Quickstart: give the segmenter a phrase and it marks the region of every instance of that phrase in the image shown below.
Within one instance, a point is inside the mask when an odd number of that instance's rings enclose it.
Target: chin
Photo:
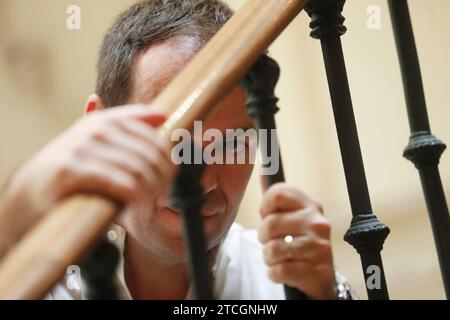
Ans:
[[[183,238],[184,234],[184,230],[182,215],[179,213],[168,208],[162,208],[158,213],[157,217],[157,221],[153,221],[153,225],[159,226],[160,233],[161,237],[168,236],[177,239]],[[203,228],[207,239],[213,240],[219,236],[222,232],[223,227],[226,222],[226,213],[220,213],[209,216],[202,216]]]
[[[186,250],[184,238],[183,221],[181,215],[169,209],[165,208],[160,210],[153,221],[135,223],[136,228],[135,237],[146,249],[160,256],[173,261],[177,261],[181,262],[186,261]],[[202,217],[207,246],[208,250],[210,250],[218,245],[223,239],[229,227],[229,221],[222,214],[218,214],[207,217]]]

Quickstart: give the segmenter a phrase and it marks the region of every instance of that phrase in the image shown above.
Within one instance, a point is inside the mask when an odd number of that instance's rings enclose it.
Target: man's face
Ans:
[[[202,185],[204,189],[206,202],[203,207],[203,220],[208,249],[216,247],[225,236],[235,217],[253,168],[247,159],[246,164],[213,164],[206,167],[202,179]],[[171,190],[166,190],[150,203],[150,208],[136,209],[129,214],[124,224],[128,234],[149,250],[162,257],[174,260],[184,260],[184,248],[182,234],[182,222],[180,214],[172,207],[169,195]],[[194,41],[187,39],[180,39],[175,41],[164,42],[148,49],[136,60],[136,68],[134,74],[132,94],[129,103],[151,103],[155,97],[188,62],[195,54],[197,48]],[[204,131],[211,128],[217,129],[224,133],[228,129],[237,129],[254,128],[254,123],[247,113],[245,93],[237,86],[221,103],[202,125]],[[224,153],[234,153],[233,147],[223,148]],[[204,142],[204,147],[210,142]]]

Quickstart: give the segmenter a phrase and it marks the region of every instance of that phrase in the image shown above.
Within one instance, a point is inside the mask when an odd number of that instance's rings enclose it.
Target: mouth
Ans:
[[[201,216],[205,218],[211,217],[215,216],[218,212],[217,210],[209,210],[206,208],[202,208]],[[181,212],[178,210],[167,206],[164,208],[172,214],[178,215],[181,216]]]

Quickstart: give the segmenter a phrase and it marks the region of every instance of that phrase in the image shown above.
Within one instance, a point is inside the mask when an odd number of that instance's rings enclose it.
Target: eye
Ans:
[[[228,152],[234,152],[238,153],[239,152],[243,152],[247,150],[249,146],[248,142],[246,141],[245,137],[237,137],[237,138],[224,141],[224,147],[227,153]]]

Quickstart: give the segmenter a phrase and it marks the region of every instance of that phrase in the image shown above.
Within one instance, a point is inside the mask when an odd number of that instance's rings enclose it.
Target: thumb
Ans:
[[[167,115],[161,112],[153,112],[138,118],[141,120],[154,127],[158,127],[162,125],[167,119],[168,118]]]
[[[154,106],[145,106],[142,108],[140,108],[140,112],[136,112],[136,118],[154,127],[158,127],[162,125],[168,118],[168,117],[167,113],[159,108],[155,108]]]
[[[166,112],[160,108],[153,106],[138,104],[140,105],[129,105],[116,108],[109,109],[106,111],[108,114],[104,116],[116,119],[131,118],[143,121],[154,127],[157,127],[164,123],[167,120],[168,116]]]

